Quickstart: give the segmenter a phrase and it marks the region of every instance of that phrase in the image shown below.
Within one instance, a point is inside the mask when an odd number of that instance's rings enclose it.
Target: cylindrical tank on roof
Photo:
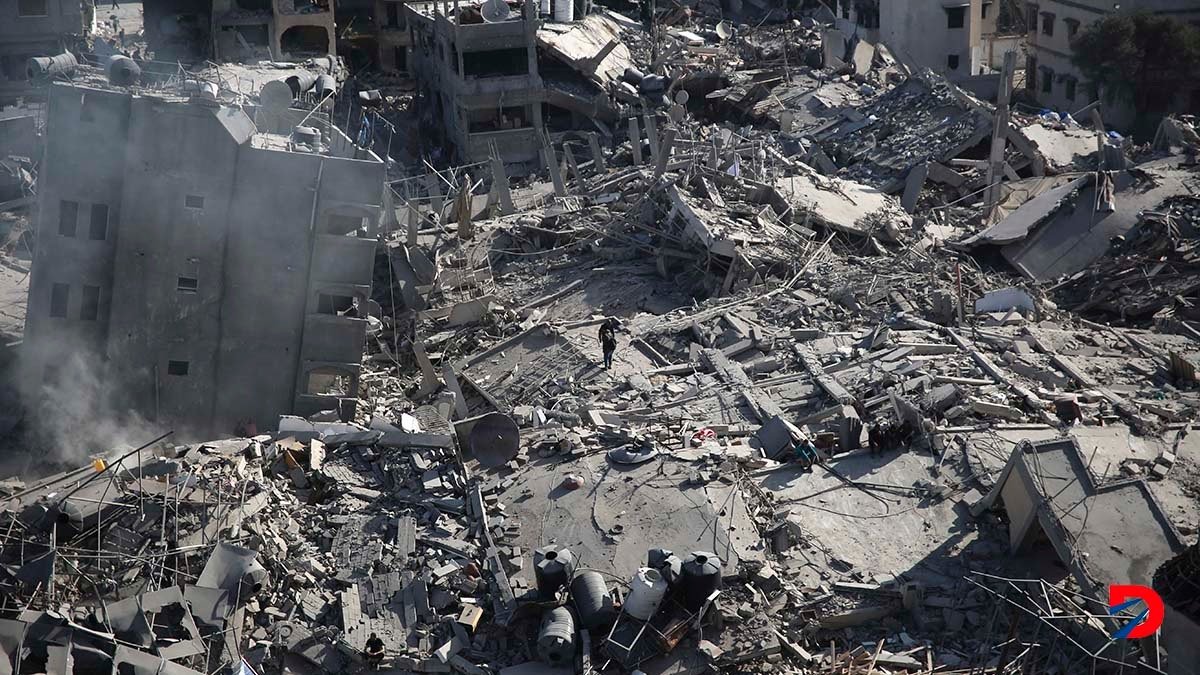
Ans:
[[[538,650],[540,658],[546,663],[552,666],[561,666],[573,663],[575,648],[574,642],[575,632],[574,619],[568,608],[560,606],[546,611],[543,615],[538,637]]]
[[[303,71],[287,77],[284,80],[291,90],[294,99],[303,93],[309,91],[316,83],[318,78],[317,74],[307,71]]]
[[[260,91],[259,98],[262,108],[268,111],[276,112],[288,109],[295,98],[290,85],[283,80],[273,80],[264,84]]]
[[[600,573],[588,570],[575,576],[570,585],[571,594],[576,608],[579,614],[579,622],[583,628],[591,630],[611,623],[615,617],[615,606],[604,579]]]
[[[722,561],[714,553],[698,551],[690,554],[683,562],[681,579],[684,597],[684,604],[687,609],[694,612],[699,610],[711,593],[719,588],[721,580]]]
[[[331,94],[335,94],[337,90],[337,81],[332,75],[326,74],[321,74],[316,79],[314,86],[314,90],[318,99],[322,99]]]
[[[637,69],[632,67],[627,67],[623,73],[621,79],[626,82],[635,86],[639,85],[646,76],[644,73]]]
[[[215,83],[197,80],[184,80],[182,90],[192,96],[209,99],[216,99],[218,92],[218,87]]]
[[[536,586],[540,597],[547,599],[554,597],[559,589],[566,586],[574,570],[574,559],[570,549],[551,545],[534,550],[534,569]]]
[[[108,58],[105,70],[109,83],[118,86],[128,86],[136,83],[141,76],[141,67],[128,56],[114,54]]]
[[[26,73],[27,78],[31,80],[72,74],[79,65],[74,55],[68,51],[64,53],[53,57],[35,57],[28,60]]]

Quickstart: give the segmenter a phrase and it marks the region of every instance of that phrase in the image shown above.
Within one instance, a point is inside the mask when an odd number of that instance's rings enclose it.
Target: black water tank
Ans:
[[[569,549],[554,545],[550,545],[534,550],[534,570],[536,584],[539,596],[544,599],[553,599],[558,591],[567,585],[574,571],[574,559]]]
[[[683,587],[684,603],[688,610],[694,612],[699,611],[710,594],[719,588],[721,583],[722,562],[714,553],[699,551],[689,554],[683,563],[681,581]]]

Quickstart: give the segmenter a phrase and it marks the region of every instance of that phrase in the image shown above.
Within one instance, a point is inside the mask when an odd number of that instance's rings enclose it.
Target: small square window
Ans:
[[[76,237],[79,204],[77,202],[64,200],[60,202],[59,225],[59,235],[66,237]]]
[[[54,318],[66,318],[68,309],[69,299],[69,293],[70,285],[61,283],[53,283],[51,293],[50,316]]]
[[[18,0],[18,16],[25,17],[38,17],[47,16],[47,0]]]
[[[202,209],[204,206],[204,199],[202,196],[194,195],[187,195],[185,199],[185,205],[187,208],[198,209]]]
[[[91,240],[103,241],[107,238],[108,215],[108,207],[104,204],[93,204],[91,208],[91,218],[89,236]]]
[[[182,276],[179,276],[177,282],[177,291],[183,293],[189,293],[194,294],[198,292],[198,278]]]
[[[169,360],[167,370],[168,374],[174,376],[188,376],[190,363],[188,361],[176,360]]]
[[[959,66],[960,62],[960,56],[957,54],[951,54],[947,56],[947,66],[949,70],[957,70]]]
[[[100,287],[84,285],[82,289],[82,302],[80,312],[80,320],[94,321],[98,319],[99,311],[99,307]]]
[[[965,21],[966,7],[953,7],[945,9],[947,16],[947,27],[950,29],[959,29],[965,27]]]

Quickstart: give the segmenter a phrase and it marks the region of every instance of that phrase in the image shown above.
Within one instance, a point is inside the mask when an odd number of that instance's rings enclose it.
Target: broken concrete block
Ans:
[[[990,417],[998,417],[1014,421],[1023,421],[1027,415],[1019,409],[1004,405],[989,402],[977,399],[973,399],[970,403],[972,411],[978,414]]]

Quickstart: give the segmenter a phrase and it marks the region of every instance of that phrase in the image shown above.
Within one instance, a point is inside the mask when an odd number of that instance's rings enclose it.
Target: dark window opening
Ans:
[[[388,2],[386,6],[386,27],[391,28],[399,28],[399,5],[394,2]]]
[[[1037,78],[1037,58],[1027,55],[1025,71],[1026,78],[1025,83],[1025,88],[1030,91],[1036,90]]]
[[[950,8],[945,8],[947,15],[947,27],[950,29],[956,29],[963,28],[965,24],[966,7],[952,7]]]
[[[91,208],[91,217],[89,235],[90,240],[105,240],[107,236],[108,216],[108,207],[104,204],[93,204]]]
[[[348,372],[336,368],[322,367],[310,371],[307,378],[305,390],[308,395],[338,396],[349,396],[353,388],[353,376]]]
[[[1055,14],[1047,12],[1042,14],[1042,33],[1047,36],[1052,36],[1054,31],[1054,26]]]
[[[54,318],[66,318],[68,309],[69,299],[69,284],[53,283],[51,293],[50,316]]]
[[[185,205],[187,208],[198,209],[202,209],[204,206],[204,199],[202,196],[194,195],[187,195],[185,198]]]
[[[236,0],[234,3],[238,9],[253,13],[272,12],[271,0]]]
[[[100,287],[84,285],[82,289],[82,302],[80,312],[80,320],[94,321],[98,319],[99,313],[99,309]]]
[[[500,108],[494,111],[468,111],[468,133],[476,133],[525,128],[531,126],[526,106]]]
[[[947,56],[947,66],[949,70],[957,70],[960,62],[960,58],[958,54],[951,54]]]
[[[76,235],[79,203],[73,201],[64,200],[60,202],[59,227],[59,235],[67,237],[75,237]]]
[[[18,0],[18,15],[22,17],[40,17],[48,15],[47,8],[47,0]]]
[[[317,312],[321,314],[344,316],[354,309],[355,305],[355,297],[349,296],[321,293],[318,295]]]
[[[1027,23],[1026,27],[1027,31],[1036,32],[1038,24],[1038,13],[1039,9],[1037,4],[1031,4],[1027,6]]]
[[[176,360],[169,360],[167,370],[168,374],[174,376],[184,376],[188,375],[190,365],[188,361]]]
[[[1048,68],[1043,68],[1041,75],[1041,89],[1042,93],[1052,93],[1053,71]]]
[[[1067,100],[1074,101],[1076,97],[1077,82],[1074,78],[1070,78],[1065,81],[1064,95]]]
[[[394,68],[398,71],[408,71],[407,56],[407,49],[401,45],[394,48]]]
[[[198,278],[182,276],[179,276],[177,280],[177,291],[184,293],[191,293],[193,294],[198,292]]]
[[[280,38],[281,50],[288,53],[299,54],[310,54],[325,55],[329,50],[329,41],[328,34],[325,28],[321,26],[295,26],[286,30]]]
[[[1064,23],[1066,27],[1067,35],[1069,39],[1074,38],[1078,31],[1080,25],[1079,21],[1072,19],[1064,19]]]
[[[463,67],[465,76],[482,78],[491,77],[524,75],[529,73],[528,53],[525,48],[509,48],[503,49],[474,52],[464,52],[463,57]]]
[[[326,234],[335,234],[342,235],[354,233],[365,226],[365,218],[359,216],[355,216],[339,214],[331,214],[327,221]]]
[[[982,3],[981,16],[982,19],[987,19],[989,11],[990,3]]]

